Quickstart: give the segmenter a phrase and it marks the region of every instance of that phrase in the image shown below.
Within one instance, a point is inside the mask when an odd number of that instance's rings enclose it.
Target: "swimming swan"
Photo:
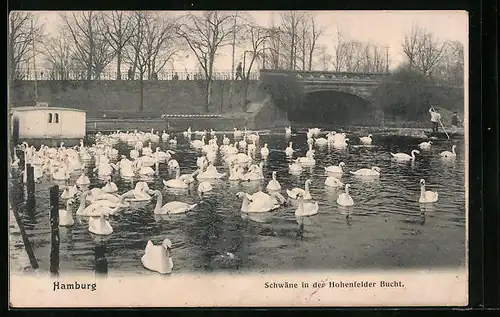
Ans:
[[[344,162],[340,162],[338,166],[331,166],[325,167],[325,172],[330,173],[336,173],[341,174],[343,173],[343,169],[342,169],[345,164]]]
[[[71,212],[70,205],[75,201],[72,199],[68,199],[67,203],[66,204],[66,209],[60,209],[59,212],[59,226],[71,226],[74,224],[74,220],[72,214],[72,210]]]
[[[176,170],[176,175],[175,179],[171,179],[166,181],[164,180],[163,179],[163,183],[166,187],[173,188],[180,188],[185,189],[189,187],[188,183],[183,179],[180,178],[180,170],[178,167]]]
[[[304,200],[301,193],[298,193],[296,197],[295,197],[299,202],[299,204],[295,212],[295,216],[311,216],[317,214],[319,209],[318,202],[310,203],[312,202],[304,202]]]
[[[154,245],[151,240],[148,240],[145,250],[145,254],[141,258],[141,262],[144,267],[152,271],[155,271],[161,274],[169,274],[172,272],[173,264],[171,253],[172,243],[168,238],[163,241],[161,245]]]
[[[429,142],[422,142],[419,144],[419,148],[422,149],[430,149],[431,145],[432,145],[432,141],[427,141]]]
[[[93,217],[89,218],[89,222],[88,231],[97,235],[109,235],[113,233],[113,229],[110,224],[105,218],[105,214],[101,214],[101,216],[97,219],[93,218]]]
[[[80,192],[76,186],[77,185],[74,185],[69,187],[65,189],[64,190],[62,194],[61,193],[61,198],[64,199],[69,199],[74,197]]]
[[[112,181],[111,176],[108,176],[106,185],[101,188],[103,192],[108,193],[114,193],[118,191],[118,189],[117,185],[113,182]]]
[[[158,190],[153,191],[153,195],[157,197],[157,201],[154,210],[154,214],[164,215],[167,214],[178,214],[185,213],[195,208],[198,204],[189,204],[177,201],[173,201],[169,202],[162,206],[162,200],[163,198],[161,192]]]
[[[289,144],[287,148],[286,147],[285,152],[286,156],[291,157],[293,155],[294,151],[292,146],[292,142],[289,142]]]
[[[243,200],[241,207],[241,212],[250,213],[257,213],[268,212],[272,210],[276,209],[280,207],[280,205],[274,203],[270,196],[268,198],[261,195],[260,194],[256,195],[250,195],[246,193],[242,192],[238,192],[237,197]]]
[[[331,187],[340,187],[344,185],[338,178],[332,176],[328,176],[325,181],[325,185]]]
[[[97,217],[103,215],[112,215],[116,213],[120,208],[127,205],[123,205],[126,195],[120,195],[118,203],[114,203],[107,200],[98,200],[94,202],[90,205],[82,210],[78,209],[76,214],[81,216],[92,217]]]
[[[357,170],[358,171],[350,171],[351,174],[359,176],[380,176],[380,168],[376,166],[375,166],[370,169],[365,168]]]
[[[212,185],[208,182],[206,181],[202,181],[204,182],[200,182],[197,190],[200,195],[207,192],[211,191],[213,189]]]
[[[450,151],[444,151],[440,153],[440,156],[443,158],[456,158],[456,154],[455,149],[456,149],[456,145],[454,145],[453,144],[452,149],[451,153]]]
[[[269,151],[267,142],[261,149],[260,154],[261,152],[261,157],[263,158],[267,158],[269,155]]]
[[[425,181],[426,180],[422,179],[420,181],[421,188],[421,192],[419,200],[419,203],[432,203],[437,201],[438,199],[438,194],[437,192],[427,191],[425,189]]]
[[[280,184],[276,179],[276,171],[273,171],[272,174],[272,180],[270,180],[266,188],[267,188],[268,191],[277,191],[281,189],[281,185]]]
[[[362,137],[360,138],[360,142],[363,144],[367,145],[371,145],[372,143],[372,134],[367,135],[369,136]]]
[[[341,205],[342,206],[353,206],[354,204],[354,202],[352,198],[349,194],[349,190],[350,186],[351,185],[347,184],[345,186],[345,193],[340,194],[337,200],[337,204]]]
[[[309,179],[307,179],[305,183],[305,189],[298,188],[294,188],[290,190],[286,190],[288,196],[293,199],[296,199],[297,195],[300,194],[301,194],[301,196],[304,200],[308,200],[312,199],[312,198],[309,192],[309,185],[313,182]]]
[[[390,153],[394,159],[404,161],[415,160],[415,154],[420,154],[420,151],[418,150],[412,150],[411,153],[411,155],[409,155],[405,153]]]

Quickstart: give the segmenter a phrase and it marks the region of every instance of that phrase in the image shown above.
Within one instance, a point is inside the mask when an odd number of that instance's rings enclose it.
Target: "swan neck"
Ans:
[[[246,212],[248,210],[249,202],[248,197],[247,199],[246,193],[243,198],[242,207],[241,206],[241,211]]]
[[[158,192],[157,200],[155,208],[155,210],[160,210],[162,206],[162,196],[161,191],[159,194]]]
[[[349,187],[346,187],[345,190],[346,195],[349,196]]]

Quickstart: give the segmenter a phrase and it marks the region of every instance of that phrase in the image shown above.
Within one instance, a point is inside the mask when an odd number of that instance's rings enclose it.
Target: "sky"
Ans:
[[[464,11],[435,11],[313,11],[317,25],[325,29],[324,34],[318,39],[318,45],[324,45],[327,51],[331,51],[334,46],[334,40],[338,27],[347,39],[373,43],[382,47],[389,46],[389,65],[392,70],[404,60],[401,44],[404,40],[404,36],[411,30],[413,23],[435,34],[436,37],[442,40],[455,40],[464,43],[464,53],[468,53],[468,13]],[[166,65],[167,69],[173,69],[177,71],[198,69],[198,64],[192,53],[188,53]],[[246,11],[257,23],[263,26],[271,26],[273,18],[276,25],[280,22],[279,11]],[[37,12],[40,17],[40,22],[44,23],[46,32],[50,34],[57,34],[57,26],[60,22],[59,11]],[[215,65],[215,71],[226,71],[231,70],[231,59],[232,49],[230,45],[219,49]],[[243,59],[244,48],[237,48],[235,54],[236,64]],[[175,14],[183,14],[183,11],[176,11]]]

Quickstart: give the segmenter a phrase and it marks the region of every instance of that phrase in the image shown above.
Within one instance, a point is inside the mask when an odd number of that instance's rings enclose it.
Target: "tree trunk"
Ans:
[[[211,101],[211,96],[212,80],[211,78],[207,78],[206,93],[206,98],[205,111],[208,112],[209,112],[210,105]]]
[[[117,73],[116,80],[121,80],[121,49],[118,49],[117,52],[117,69],[116,67]]]
[[[144,89],[143,76],[144,76],[143,72],[141,72],[140,77],[140,94],[139,111],[141,111],[141,113],[144,109]]]

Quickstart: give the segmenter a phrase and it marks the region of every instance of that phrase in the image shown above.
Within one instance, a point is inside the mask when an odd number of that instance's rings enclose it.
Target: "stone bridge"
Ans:
[[[383,79],[389,75],[388,73],[357,73],[341,72],[319,71],[300,71],[278,70],[260,70],[260,79],[265,82],[268,81],[283,80],[287,82],[295,82],[297,89],[305,94],[323,91],[336,91],[354,95],[367,99],[370,97],[373,90]]]

